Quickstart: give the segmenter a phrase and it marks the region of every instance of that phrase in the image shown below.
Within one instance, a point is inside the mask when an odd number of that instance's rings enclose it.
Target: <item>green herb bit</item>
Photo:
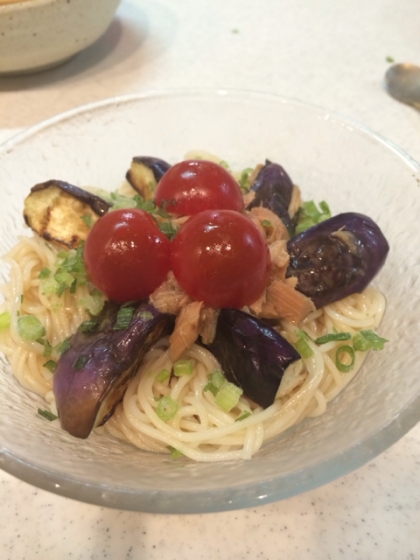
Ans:
[[[352,370],[354,366],[355,360],[355,351],[351,346],[347,345],[343,345],[338,348],[336,354],[336,366],[339,371],[346,373]]]
[[[71,347],[70,338],[72,337],[69,337],[64,340],[56,345],[53,349],[55,352],[61,355],[68,351]]]
[[[296,333],[298,337],[297,341],[295,344],[295,348],[300,355],[303,359],[307,359],[313,356],[313,351],[308,342],[308,341],[312,340],[307,333],[301,329],[296,329]]]
[[[133,208],[137,207],[137,203],[134,197],[128,197],[116,192],[111,192],[110,197],[110,201],[112,204],[110,211],[127,208]]]
[[[319,209],[316,205],[314,201],[305,201],[299,210],[298,217],[298,221],[295,232],[296,234],[301,232],[316,224],[320,223],[325,220],[331,218],[331,213],[330,209],[328,205],[324,200],[319,203]]]
[[[252,415],[253,414],[249,411],[245,411],[235,420],[236,422],[244,420]]]
[[[89,356],[85,355],[80,355],[75,361],[73,365],[74,370],[78,371],[82,369],[85,366],[89,359]]]
[[[386,58],[386,62],[390,63],[394,63],[395,61],[395,59],[391,56],[387,56]]]
[[[186,375],[192,375],[194,367],[194,364],[193,360],[189,359],[181,359],[176,361],[173,365],[174,373],[174,375],[178,377]]]
[[[51,412],[47,410],[38,408],[38,411],[37,411],[39,415],[50,421],[53,421],[57,419],[58,417],[54,414]]]
[[[11,316],[9,312],[7,311],[6,311],[0,314],[0,331],[9,328],[11,323]]]
[[[171,240],[173,239],[179,230],[179,228],[174,226],[172,222],[170,221],[163,221],[158,224],[160,230]]]
[[[243,391],[241,388],[228,381],[225,380],[215,396],[215,401],[220,407],[228,412],[232,410],[238,403]]]
[[[261,222],[261,223],[264,228],[269,228],[273,225],[272,224],[269,220],[265,219]]]
[[[99,324],[98,320],[91,319],[90,320],[86,320],[82,322],[79,326],[77,330],[80,332],[94,332],[97,328]]]
[[[225,160],[221,160],[218,162],[220,166],[221,166],[227,170],[231,169],[230,168],[229,164]]]
[[[37,339],[37,342],[44,346],[43,357],[50,357],[53,349],[52,346],[48,340],[42,338],[38,338],[40,339]]]
[[[48,369],[51,373],[55,373],[57,366],[57,362],[54,360],[48,360],[47,362],[43,364],[44,367]]]
[[[249,168],[245,168],[242,172],[240,177],[238,181],[239,186],[245,193],[249,191],[251,186],[250,179],[251,176],[254,170],[255,169]]]
[[[156,413],[159,418],[165,422],[172,420],[175,416],[177,412],[179,407],[178,402],[171,397],[167,395],[159,399],[158,404],[156,409]]]
[[[350,340],[352,335],[348,332],[341,332],[339,333],[330,333],[315,339],[315,343],[318,345],[322,345],[332,341],[341,341]]]
[[[184,455],[182,452],[175,448],[169,445],[168,444],[167,448],[170,452],[170,455],[171,459],[177,459],[184,456]]]
[[[160,383],[161,383],[165,381],[170,378],[171,373],[170,372],[168,369],[162,369],[156,376],[156,381]]]
[[[374,351],[383,349],[385,344],[388,340],[379,336],[372,330],[362,330],[354,336],[353,341],[353,347],[356,351],[360,351],[364,352],[372,349]]]
[[[38,278],[42,280],[47,278],[50,277],[51,273],[51,269],[47,268],[49,267],[45,267],[41,269],[38,275]]]
[[[93,219],[91,215],[87,214],[81,217],[83,221],[89,229],[91,229],[93,225]]]
[[[30,341],[35,341],[43,337],[46,333],[46,331],[40,320],[36,317],[32,315],[23,315],[18,318],[17,325],[17,329],[18,333],[22,339]]]
[[[133,316],[134,311],[134,307],[121,307],[118,311],[115,323],[112,330],[124,330],[130,327]]]
[[[215,370],[208,376],[209,380],[208,383],[203,387],[203,391],[209,391],[215,396],[223,384],[226,380],[221,370]]]

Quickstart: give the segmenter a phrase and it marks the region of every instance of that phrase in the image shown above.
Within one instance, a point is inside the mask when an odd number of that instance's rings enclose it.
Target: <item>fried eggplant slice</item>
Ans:
[[[135,191],[137,191],[145,200],[149,200],[153,199],[156,186],[162,177],[170,167],[170,164],[163,160],[155,157],[143,156],[137,156],[133,157],[130,169],[126,172],[126,178]]]
[[[90,330],[86,331],[86,327],[80,329],[70,340],[70,348],[59,359],[54,377],[53,391],[62,428],[74,436],[80,438],[87,438],[94,427],[104,424],[108,420],[123,397],[129,382],[135,374],[145,354],[158,339],[172,332],[174,324],[174,316],[158,312],[151,304],[142,302],[133,309],[128,325],[124,328],[119,328],[121,309],[126,310],[131,308],[108,302]]]
[[[317,308],[330,304],[354,293],[361,292],[372,280],[382,267],[389,251],[389,244],[377,224],[370,218],[361,214],[349,212],[337,215],[305,230],[291,239],[287,243],[287,249],[290,256],[287,277],[297,277],[297,284],[296,289],[311,299]]]
[[[265,408],[273,404],[284,373],[288,366],[300,359],[300,355],[291,344],[274,329],[256,318],[240,310],[232,308],[225,308],[220,311],[218,319],[215,340],[210,344],[206,345],[220,363],[225,376],[229,381],[242,388],[244,395]]]
[[[39,235],[49,241],[54,241],[70,248],[77,248],[80,242],[85,240],[93,224],[103,215],[108,212],[111,205],[101,198],[78,187],[60,180],[49,180],[49,181],[35,185],[24,201],[24,218],[27,225]]]

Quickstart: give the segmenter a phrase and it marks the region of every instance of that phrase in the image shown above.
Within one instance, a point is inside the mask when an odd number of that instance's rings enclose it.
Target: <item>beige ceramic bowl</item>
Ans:
[[[102,35],[109,25],[121,0],[0,0],[0,74],[7,74],[33,72],[51,67],[65,61],[94,42]]]

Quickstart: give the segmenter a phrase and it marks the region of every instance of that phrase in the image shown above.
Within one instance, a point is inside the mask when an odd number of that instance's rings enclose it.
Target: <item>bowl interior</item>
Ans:
[[[387,262],[374,283],[387,295],[387,310],[379,333],[390,341],[384,351],[370,354],[360,373],[320,418],[307,420],[266,444],[252,460],[219,464],[202,464],[145,453],[101,435],[93,435],[87,440],[76,440],[35,414],[41,400],[25,391],[16,383],[4,358],[0,364],[0,467],[35,485],[79,500],[126,509],[160,512],[187,512],[214,511],[245,507],[287,497],[329,481],[363,464],[397,440],[420,419],[419,324],[416,312],[420,266],[417,245],[420,234],[420,167],[395,147],[360,126],[323,109],[274,96],[232,91],[176,91],[133,96],[105,101],[66,114],[39,125],[4,145],[0,150],[0,181],[3,199],[0,209],[0,253],[5,253],[22,233],[27,234],[22,218],[23,200],[33,184],[55,177],[81,186],[92,185],[113,190],[121,183],[134,155],[154,155],[174,163],[193,147],[218,154],[237,170],[271,159],[282,164],[301,189],[304,199],[327,200],[333,212],[354,211],[370,215],[380,226],[392,247]],[[2,262],[0,270],[2,280],[7,277],[7,269]]]

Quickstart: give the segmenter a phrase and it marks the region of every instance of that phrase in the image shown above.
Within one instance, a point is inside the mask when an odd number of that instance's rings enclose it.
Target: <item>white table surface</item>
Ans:
[[[15,78],[0,78],[0,141],[50,116],[85,103],[125,93],[176,87],[204,87],[252,89],[309,101],[360,121],[407,151],[415,159],[420,161],[420,112],[390,99],[383,90],[382,80],[389,63],[386,58],[420,63],[420,9],[414,0],[259,0],[122,0],[117,16],[105,35],[93,46],[63,66],[39,75]],[[169,516],[118,511],[80,503],[36,489],[0,471],[0,556],[1,560],[63,559],[214,559],[388,559],[420,559],[420,424],[391,448],[355,472],[322,487],[284,501],[246,510],[203,515]]]

